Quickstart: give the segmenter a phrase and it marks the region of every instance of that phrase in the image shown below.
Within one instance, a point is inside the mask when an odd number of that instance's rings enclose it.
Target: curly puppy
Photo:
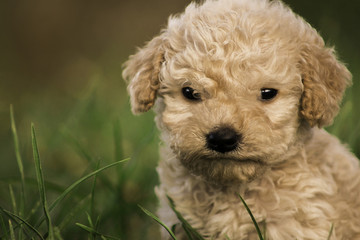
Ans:
[[[267,239],[327,239],[333,225],[331,239],[360,239],[360,176],[359,161],[336,139],[320,128],[331,124],[338,111],[344,90],[351,82],[351,75],[345,66],[337,60],[333,49],[325,46],[324,41],[312,27],[279,1],[257,0],[209,0],[201,4],[190,3],[183,14],[170,17],[166,28],[126,62],[123,76],[129,83],[128,89],[131,97],[132,111],[136,113],[146,112],[155,104],[156,120],[162,137],[161,156],[158,171],[161,184],[155,189],[160,201],[159,217],[170,227],[180,222],[168,205],[166,195],[173,199],[177,209],[190,224],[206,239],[258,239],[255,228],[238,195],[243,196],[261,228],[266,230]],[[180,226],[175,228],[180,240],[186,237]],[[169,238],[165,231],[162,238]]]

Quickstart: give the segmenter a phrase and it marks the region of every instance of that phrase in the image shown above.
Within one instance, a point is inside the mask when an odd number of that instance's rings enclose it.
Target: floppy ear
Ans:
[[[339,109],[339,105],[342,99],[343,94],[347,86],[351,84],[351,74],[343,64],[337,60],[333,49],[325,47],[322,39],[318,36],[313,43],[307,44],[304,45],[302,51],[302,59],[300,63],[302,74],[304,89],[301,105],[301,114],[313,128],[315,126],[321,127],[326,126],[331,124]]]
[[[163,36],[161,35],[156,37],[149,42],[141,49],[139,49],[137,53],[129,57],[129,60],[124,65],[124,69],[122,75],[125,80],[129,83],[128,90],[130,96],[132,111],[135,114],[148,111],[154,104],[156,97],[157,91],[160,85],[159,78],[160,67],[164,57],[163,40]]]

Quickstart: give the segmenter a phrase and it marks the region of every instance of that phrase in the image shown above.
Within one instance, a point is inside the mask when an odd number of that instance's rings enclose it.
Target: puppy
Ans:
[[[258,239],[254,225],[239,198],[238,193],[244,198],[260,226],[266,233],[267,239],[327,239],[332,228],[331,239],[360,239],[360,176],[359,161],[335,138],[320,128],[331,124],[338,110],[345,89],[351,82],[351,75],[345,66],[337,60],[334,50],[325,46],[324,41],[315,30],[280,1],[256,0],[208,0],[200,5],[191,3],[182,14],[170,17],[166,28],[149,42],[126,62],[122,77],[129,82],[128,89],[131,99],[132,111],[136,114],[147,111],[155,105],[156,121],[162,135],[161,160],[157,169],[161,182],[155,191],[160,201],[159,216],[170,228],[180,222],[168,204],[167,195],[174,201],[177,210],[205,239]],[[178,239],[187,239],[180,225],[175,228]],[[170,237],[163,231],[163,239]]]

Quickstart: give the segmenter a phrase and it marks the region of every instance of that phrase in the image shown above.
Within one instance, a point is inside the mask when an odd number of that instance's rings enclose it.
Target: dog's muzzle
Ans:
[[[241,140],[241,135],[239,134],[233,129],[229,127],[222,127],[218,128],[206,135],[207,148],[208,148],[217,152],[224,153],[230,152],[234,150],[238,147],[239,143]]]

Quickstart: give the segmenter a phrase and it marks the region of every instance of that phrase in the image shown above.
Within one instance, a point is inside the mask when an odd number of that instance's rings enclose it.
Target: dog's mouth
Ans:
[[[182,164],[187,168],[195,175],[203,177],[207,181],[223,185],[227,185],[235,183],[252,181],[264,172],[266,168],[266,164],[261,160],[257,158],[239,158],[228,156],[218,156],[214,157],[206,156],[199,156],[195,157],[194,156],[190,157],[182,157],[181,160]]]
[[[261,165],[265,164],[262,160],[255,158],[244,158],[226,157],[218,157],[214,158],[207,158],[208,161],[212,161],[227,162],[233,162],[235,164],[257,164]]]

